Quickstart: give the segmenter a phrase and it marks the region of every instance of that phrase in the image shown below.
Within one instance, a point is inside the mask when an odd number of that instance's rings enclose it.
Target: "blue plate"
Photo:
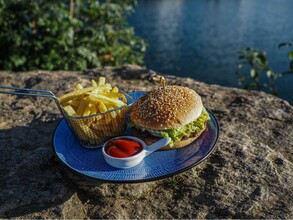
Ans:
[[[208,121],[206,131],[202,133],[200,137],[186,147],[179,149],[160,151],[155,152],[147,157],[138,165],[129,169],[117,169],[107,164],[103,157],[101,148],[95,149],[88,149],[80,145],[79,141],[74,136],[64,119],[59,123],[55,130],[52,140],[53,151],[59,160],[67,167],[77,173],[89,178],[102,181],[120,183],[126,183],[143,182],[155,180],[167,177],[187,170],[197,165],[205,159],[211,153],[215,146],[218,139],[219,131],[219,127],[216,119],[212,113],[208,110],[211,120]],[[133,93],[129,93],[135,100],[145,93],[143,92],[135,92]]]

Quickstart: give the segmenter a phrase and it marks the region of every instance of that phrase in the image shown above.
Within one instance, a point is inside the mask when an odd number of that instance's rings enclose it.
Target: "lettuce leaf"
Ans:
[[[196,132],[204,129],[205,123],[207,121],[210,119],[209,115],[205,109],[204,108],[200,116],[194,121],[186,125],[175,129],[161,130],[160,132],[162,137],[170,137],[172,140],[170,144],[171,147],[176,141],[180,141],[183,137],[190,137],[190,135]]]
[[[206,109],[203,108],[203,110],[201,114],[196,120],[189,123],[184,126],[173,129],[159,130],[154,131],[147,129],[146,130],[153,134],[154,136],[169,137],[171,138],[171,141],[169,145],[172,146],[175,142],[179,141],[184,137],[188,138],[192,134],[198,131],[203,130],[205,125],[206,121],[210,120],[209,114],[207,113]],[[139,129],[144,129],[139,127],[135,123],[130,120],[128,123],[129,128],[130,127],[135,127]]]

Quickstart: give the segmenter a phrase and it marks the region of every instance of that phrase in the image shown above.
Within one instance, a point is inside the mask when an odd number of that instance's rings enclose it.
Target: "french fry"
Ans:
[[[77,83],[75,86],[76,91],[77,90],[79,90],[83,89],[83,86],[79,83]]]
[[[98,94],[111,98],[117,99],[121,98],[125,98],[124,94],[120,93],[106,92],[99,92]]]
[[[70,123],[73,128],[73,129],[79,138],[79,139],[84,140],[88,139],[87,138],[87,135],[85,130],[83,129],[83,125],[80,124],[78,120],[74,119],[69,121],[71,122]]]
[[[80,101],[76,99],[72,99],[74,100],[71,100],[71,102],[68,102],[71,106],[77,109],[79,105]]]
[[[91,81],[92,87],[97,87],[98,86],[95,80],[92,79]]]
[[[109,92],[112,88],[112,86],[110,84],[106,83],[106,84],[99,86],[98,86],[92,90],[89,94],[89,95],[94,94],[99,94],[101,92]]]
[[[106,80],[105,77],[99,77],[98,80],[98,86],[104,85]]]
[[[115,111],[111,111],[110,114],[110,115],[112,118],[116,118],[117,115]],[[114,109],[113,106],[109,106],[108,109],[109,110],[113,110]]]
[[[105,120],[105,122],[107,125],[107,126],[112,123],[113,118],[116,118],[114,117],[113,117],[111,113],[113,112],[108,113],[108,114],[104,116]],[[113,109],[114,108],[110,109],[112,108],[109,109],[108,107],[108,111]]]
[[[74,109],[73,109],[71,105],[68,105],[62,108],[66,111],[66,113],[71,116],[77,115],[76,114],[76,113]]]
[[[106,125],[104,118],[102,118],[102,119],[97,122],[98,123],[94,123],[91,125],[91,129],[92,128],[97,132],[101,132],[108,129],[110,130],[112,128],[108,128],[110,127]]]
[[[91,87],[87,87],[89,88],[85,88],[71,92],[64,95],[58,98],[60,103],[63,104],[69,101],[70,100],[77,98],[84,95],[88,92],[92,91],[95,88]]]
[[[83,116],[89,116],[91,113],[91,109],[90,111],[89,105],[86,105],[85,109],[83,113]]]
[[[111,92],[116,93],[120,92],[119,91],[119,89],[115,86],[111,91]]]
[[[107,111],[107,108],[103,102],[99,102],[98,109],[99,107],[100,112],[101,112],[103,113]]]
[[[93,95],[89,97],[92,101],[96,101],[97,103],[97,101],[106,103],[111,104],[116,107],[121,107],[125,105],[126,104],[122,101],[118,99],[115,99],[109,98],[106,96],[98,94],[93,94]]]
[[[87,101],[84,99],[82,100],[81,100],[76,112],[78,114],[76,115],[82,116],[84,112],[87,105]]]
[[[98,110],[97,111],[97,107],[96,103],[94,103],[90,101],[89,102],[89,108],[91,112],[91,114],[96,114]]]
[[[95,133],[95,132],[92,131],[89,126],[87,126],[84,122],[83,124],[81,120],[79,123],[80,123],[80,126],[84,132],[87,136],[88,137],[90,137],[90,139],[96,139],[97,137]]]
[[[89,117],[90,118],[86,118],[82,119],[84,124],[88,127],[90,128],[93,123],[95,123],[95,118]]]

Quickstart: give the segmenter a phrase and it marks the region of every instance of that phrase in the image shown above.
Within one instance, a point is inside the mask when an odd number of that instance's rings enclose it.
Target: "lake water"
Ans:
[[[247,47],[253,47],[258,49],[267,51],[268,58],[270,66],[276,71],[281,71],[288,70],[289,62],[287,56],[288,48],[282,48],[278,49],[278,44],[282,42],[293,42],[293,0],[139,0],[135,13],[128,18],[130,25],[134,27],[136,34],[145,39],[148,45],[145,61],[146,67],[165,74],[170,74],[178,76],[189,77],[211,84],[217,84],[234,87],[240,87],[238,84],[238,77],[235,73],[238,64],[237,51]],[[293,75],[289,75],[277,80],[277,87],[279,96],[293,103]]]

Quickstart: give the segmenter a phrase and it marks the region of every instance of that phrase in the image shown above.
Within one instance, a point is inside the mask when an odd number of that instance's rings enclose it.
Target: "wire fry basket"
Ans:
[[[123,93],[125,96],[127,101],[127,105],[107,111],[103,113],[98,113],[93,115],[85,116],[70,116],[63,110],[63,114],[72,130],[75,134],[78,139],[83,146],[89,148],[95,148],[101,146],[102,143],[113,137],[125,134],[127,114],[131,105],[132,105],[134,101],[130,95]]]
[[[58,99],[54,94],[54,93],[48,90],[33,89],[13,87],[4,86],[0,86],[0,93],[4,94],[19,95],[27,96],[44,97],[53,99],[57,105],[59,110],[64,117],[67,123],[71,130],[82,146],[89,148],[97,148],[101,146],[104,142],[113,137],[125,134],[127,114],[131,105],[134,103],[134,99],[126,93],[122,92],[125,96],[127,101],[127,105],[107,111],[103,113],[98,113],[93,115],[85,116],[72,116],[68,115],[61,105]]]

